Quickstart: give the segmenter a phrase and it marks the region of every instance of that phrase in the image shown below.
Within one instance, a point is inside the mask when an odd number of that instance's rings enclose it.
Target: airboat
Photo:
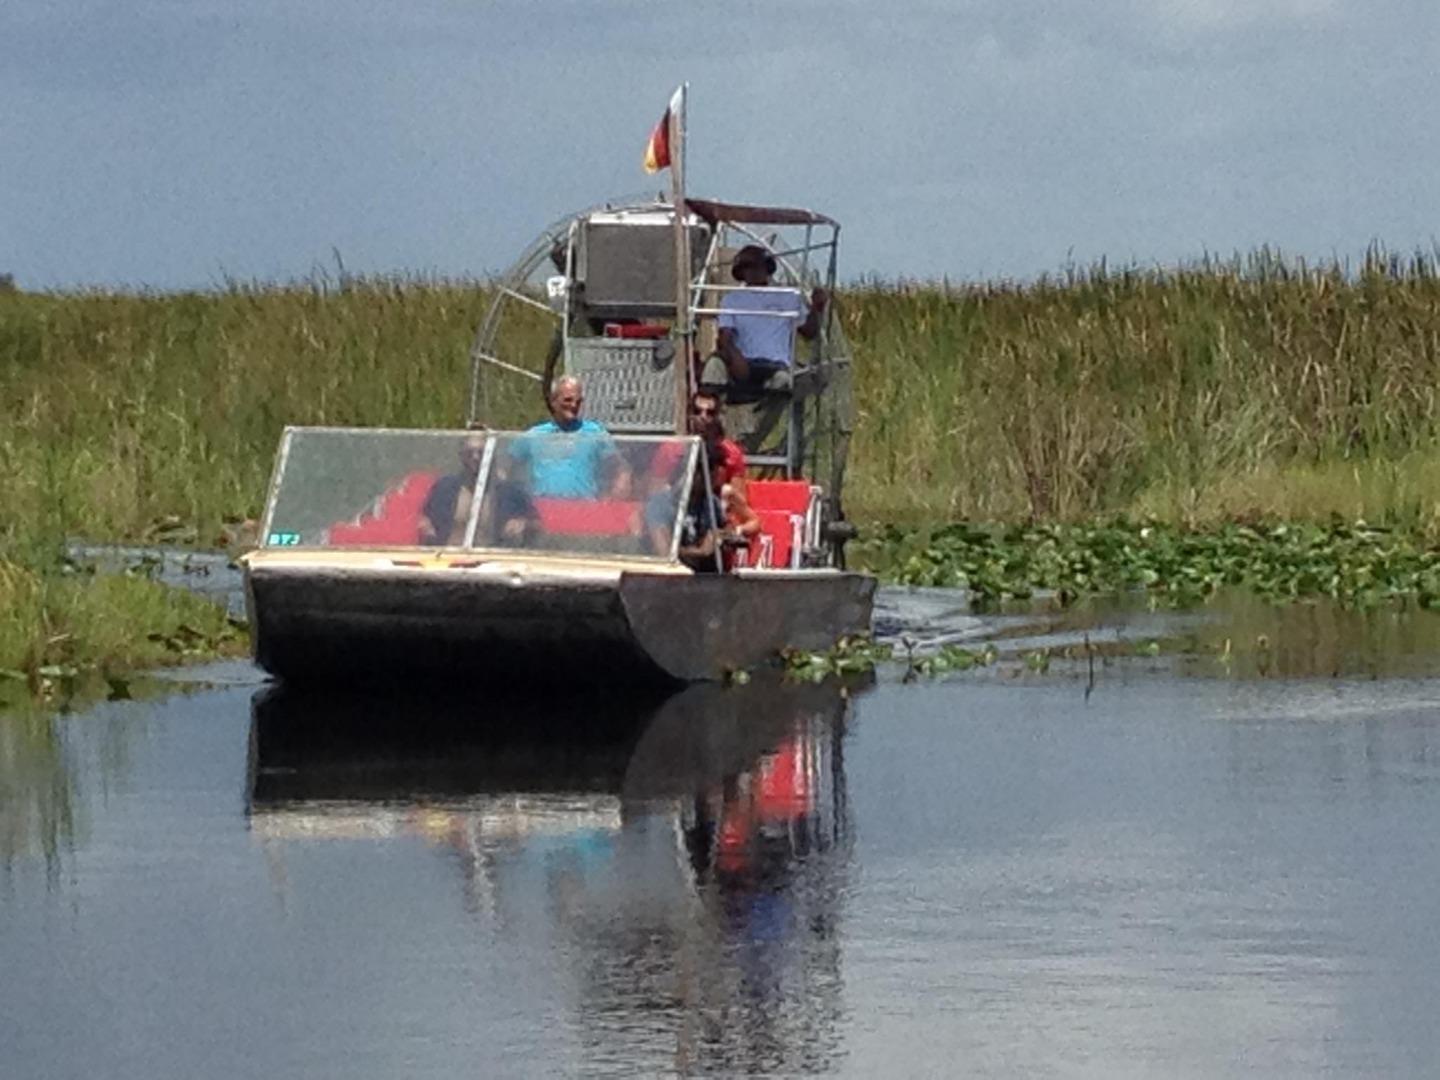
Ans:
[[[875,580],[845,568],[844,545],[851,534],[841,496],[851,427],[850,354],[830,304],[812,340],[797,346],[787,385],[736,401],[729,410],[730,433],[747,451],[749,502],[760,522],[758,535],[713,546],[713,566],[685,556],[681,540],[693,496],[711,481],[702,439],[687,433],[687,408],[699,365],[712,349],[724,296],[739,289],[729,270],[739,248],[758,244],[774,263],[774,291],[834,287],[840,225],[811,210],[738,204],[676,196],[617,200],[568,215],[543,231],[498,282],[474,341],[466,427],[443,431],[292,427],[283,432],[257,548],[242,559],[254,654],[261,667],[288,682],[554,682],[624,685],[719,680],[773,661],[785,650],[817,650],[869,629]],[[602,434],[548,435],[522,428],[541,414],[549,383],[564,373],[582,381],[585,417],[604,426]],[[715,536],[726,530],[706,498]]]

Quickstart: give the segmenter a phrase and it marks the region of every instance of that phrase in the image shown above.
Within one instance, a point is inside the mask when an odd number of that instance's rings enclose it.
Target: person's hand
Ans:
[[[826,289],[822,287],[817,287],[812,291],[811,298],[811,307],[813,311],[819,312],[824,310],[829,300],[829,295]]]

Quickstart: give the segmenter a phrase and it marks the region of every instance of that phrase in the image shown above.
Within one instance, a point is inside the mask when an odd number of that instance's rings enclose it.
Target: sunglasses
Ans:
[[[701,417],[712,416],[716,416],[719,412],[718,408],[707,406],[694,406],[691,411],[693,415]]]

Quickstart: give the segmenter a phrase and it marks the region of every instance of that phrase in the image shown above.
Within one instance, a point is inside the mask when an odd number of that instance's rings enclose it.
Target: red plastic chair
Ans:
[[[747,497],[750,504],[755,510],[782,510],[803,516],[807,513],[811,499],[811,484],[804,480],[768,480],[752,479],[747,484]]]
[[[748,561],[749,565],[788,568],[798,565],[804,538],[805,525],[816,490],[805,480],[756,480],[747,482],[747,499],[761,521],[761,532],[751,542]],[[764,537],[769,537],[769,558],[763,558]]]
[[[754,565],[759,565],[759,553],[761,536],[770,538],[770,554],[766,565],[779,568],[788,568],[795,564],[799,551],[798,543],[803,525],[803,517],[783,510],[763,509],[756,512],[761,522],[761,532],[752,541],[752,551],[755,561]]]

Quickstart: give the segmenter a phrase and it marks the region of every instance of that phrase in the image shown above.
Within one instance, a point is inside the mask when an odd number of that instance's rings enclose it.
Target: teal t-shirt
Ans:
[[[530,489],[535,497],[594,499],[600,495],[600,470],[603,460],[616,452],[614,443],[605,427],[596,421],[585,419],[570,428],[563,428],[552,419],[533,425],[515,444],[512,451],[514,460],[528,464],[531,478]]]

